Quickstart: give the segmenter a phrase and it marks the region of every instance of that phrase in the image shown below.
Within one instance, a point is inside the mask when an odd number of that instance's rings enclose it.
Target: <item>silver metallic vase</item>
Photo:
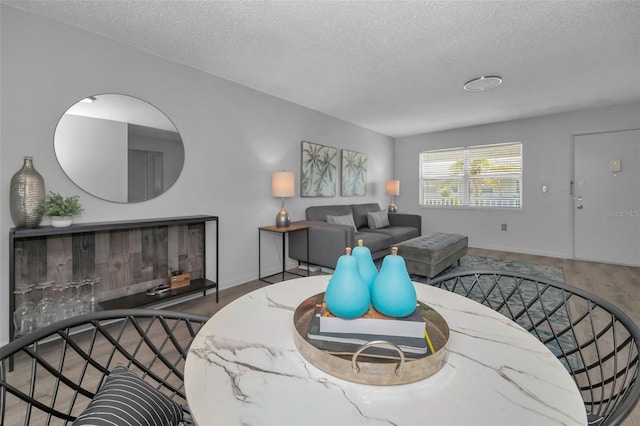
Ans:
[[[39,226],[42,218],[42,214],[38,212],[38,208],[45,198],[44,179],[33,167],[33,160],[31,156],[25,156],[23,167],[12,177],[10,187],[10,210],[12,219],[16,227],[21,228],[31,228]]]

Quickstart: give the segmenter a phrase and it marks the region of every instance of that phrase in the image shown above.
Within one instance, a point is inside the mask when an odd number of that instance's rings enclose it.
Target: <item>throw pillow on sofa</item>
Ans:
[[[382,210],[378,212],[367,212],[368,224],[369,229],[375,229],[384,228],[389,226],[389,222],[388,215],[387,211]]]
[[[119,363],[111,372],[103,385],[86,408],[73,423],[73,425],[91,425],[95,426],[120,424],[133,425],[153,425],[162,426],[177,425],[182,422],[183,414],[181,407],[167,396],[157,390],[123,365]]]
[[[354,219],[352,214],[348,214],[350,215],[337,216],[331,215],[327,215],[327,222],[331,224],[351,225],[357,233],[357,229],[355,225]]]

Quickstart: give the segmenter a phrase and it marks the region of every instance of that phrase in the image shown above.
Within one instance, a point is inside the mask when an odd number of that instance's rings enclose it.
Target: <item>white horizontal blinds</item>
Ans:
[[[466,193],[464,189],[465,187],[465,149],[453,149],[451,150],[425,151],[421,155],[421,183],[422,181],[421,202],[422,205],[460,205],[465,204]]]
[[[468,148],[469,156],[469,206],[520,208],[521,204],[522,151],[522,143],[512,143]]]
[[[435,206],[469,206],[511,208],[521,208],[522,152],[522,143],[509,143],[448,150],[426,151],[421,154],[421,204]]]

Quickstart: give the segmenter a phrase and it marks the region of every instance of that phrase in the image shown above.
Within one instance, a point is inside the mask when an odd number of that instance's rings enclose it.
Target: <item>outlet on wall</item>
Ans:
[[[501,226],[501,230],[503,231],[507,231],[507,224],[503,223]]]

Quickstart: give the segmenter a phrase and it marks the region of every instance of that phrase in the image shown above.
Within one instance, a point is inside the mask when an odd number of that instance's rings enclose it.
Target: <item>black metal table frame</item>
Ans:
[[[259,242],[258,247],[259,251],[258,280],[272,284],[275,283],[267,280],[267,279],[278,275],[282,275],[282,281],[285,281],[285,273],[286,273],[302,277],[306,277],[310,276],[309,253],[309,228],[307,227],[290,231],[284,228],[280,231],[271,230],[266,227],[258,227],[259,235]],[[282,236],[282,271],[266,276],[261,276],[261,237],[262,231],[276,233],[280,233]],[[300,232],[305,230],[306,234],[306,255],[307,273],[306,275],[293,272],[286,271],[286,238],[290,232]],[[297,264],[300,264],[299,260]]]

